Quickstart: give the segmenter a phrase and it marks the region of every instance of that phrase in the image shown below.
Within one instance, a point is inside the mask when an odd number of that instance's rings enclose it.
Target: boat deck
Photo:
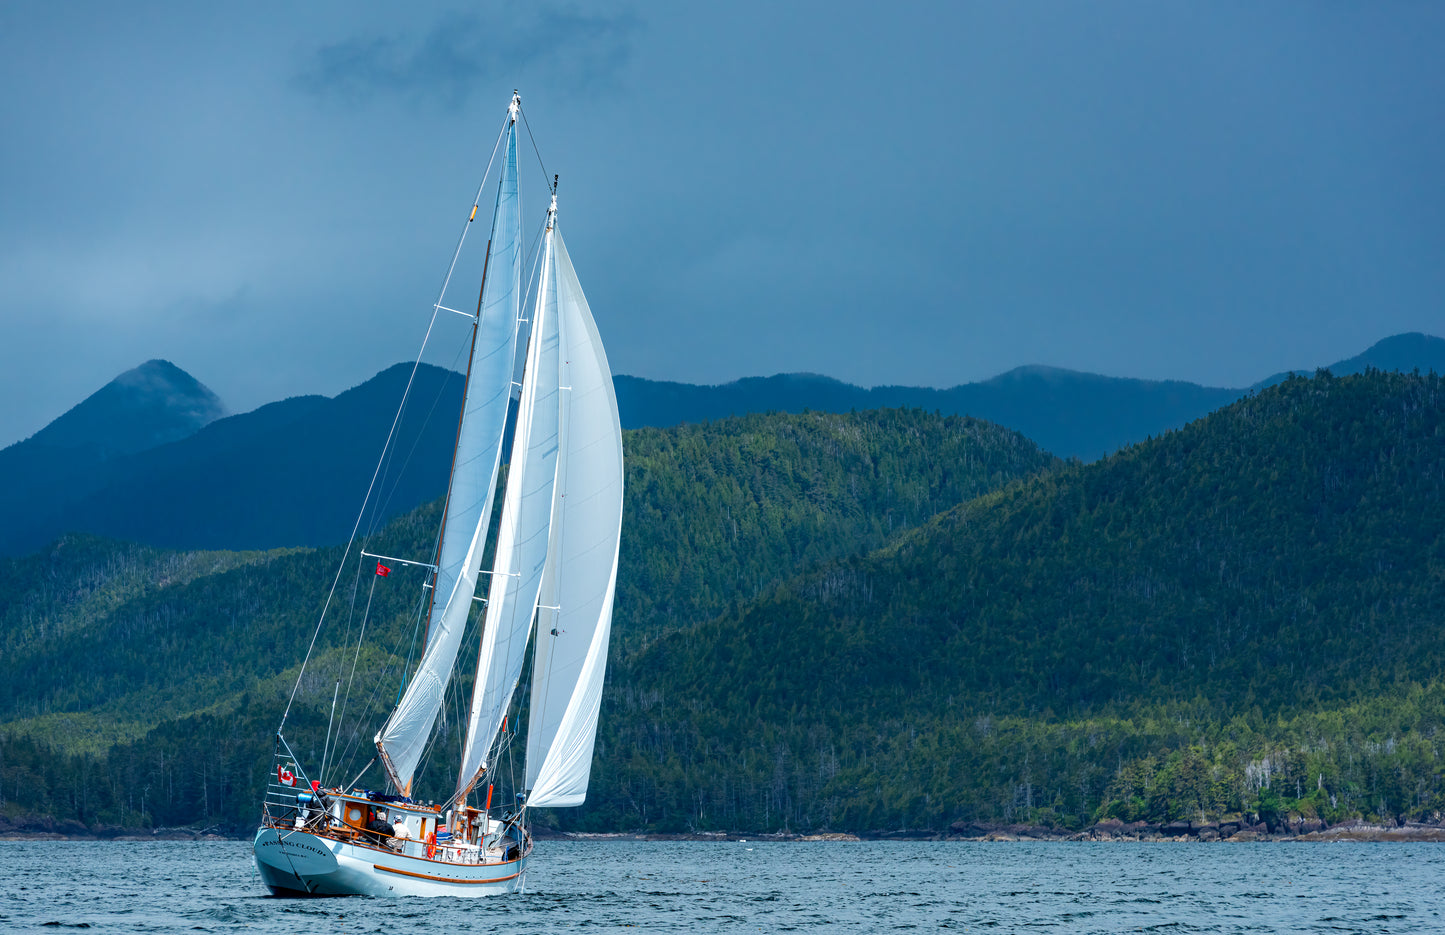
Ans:
[[[439,807],[412,803],[374,800],[364,793],[343,793],[336,790],[318,790],[317,797],[309,804],[294,796],[284,796],[282,802],[268,802],[261,825],[279,832],[303,831],[316,837],[340,842],[385,854],[395,854],[437,862],[460,865],[500,864],[513,860],[530,849],[530,836],[520,829],[487,819],[474,809],[465,809],[457,820],[470,820],[474,831],[480,831],[479,822],[487,822],[487,834],[473,834],[485,840],[486,846],[445,835],[439,842],[434,835],[442,819]],[[400,817],[408,826],[409,836],[404,838],[369,827],[380,812],[393,821]]]

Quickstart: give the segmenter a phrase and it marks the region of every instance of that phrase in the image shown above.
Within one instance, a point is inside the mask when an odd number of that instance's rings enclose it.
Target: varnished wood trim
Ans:
[[[512,879],[520,875],[520,871],[507,876],[491,879],[463,879],[443,877],[398,869],[377,864],[373,864],[374,869],[381,871],[435,881],[462,884],[480,884],[500,882]]]

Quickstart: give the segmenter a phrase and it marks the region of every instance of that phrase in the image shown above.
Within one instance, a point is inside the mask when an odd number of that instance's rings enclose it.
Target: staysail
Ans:
[[[561,327],[564,394],[561,436],[564,443],[558,463],[552,539],[543,580],[535,648],[526,760],[527,805],[531,807],[576,806],[585,801],[605,671],[617,572],[623,500],[623,453],[619,416],[609,365],[588,305],[559,233],[554,235],[558,319]]]
[[[520,676],[548,551],[559,443],[559,345],[556,277],[553,250],[553,213],[549,213],[516,428],[490,586],[458,787],[463,794],[487,765],[486,758],[508,708]]]
[[[489,526],[514,368],[520,300],[522,253],[514,101],[507,130],[488,259],[460,425],[423,659],[390,718],[375,739],[391,779],[403,794],[409,794],[412,777],[430,736],[458,653],[475,591],[482,553]]]

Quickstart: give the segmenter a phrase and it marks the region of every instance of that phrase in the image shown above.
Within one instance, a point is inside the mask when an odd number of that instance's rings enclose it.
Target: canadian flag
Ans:
[[[279,782],[288,786],[294,786],[296,782],[296,778],[294,774],[288,770],[283,766],[278,765],[277,769]]]
[[[391,568],[385,565],[378,560],[376,570],[376,575],[384,577],[390,576]]]

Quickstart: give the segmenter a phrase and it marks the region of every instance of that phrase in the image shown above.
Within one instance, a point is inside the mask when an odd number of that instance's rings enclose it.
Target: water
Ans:
[[[349,898],[289,901],[266,897],[251,871],[249,842],[0,842],[0,933],[49,933],[87,927],[106,932],[127,932],[399,933],[437,925],[439,931],[558,932],[876,932],[918,930],[1051,933],[1445,932],[1445,844],[803,843],[580,842],[542,841],[537,849],[525,894],[478,900]]]

